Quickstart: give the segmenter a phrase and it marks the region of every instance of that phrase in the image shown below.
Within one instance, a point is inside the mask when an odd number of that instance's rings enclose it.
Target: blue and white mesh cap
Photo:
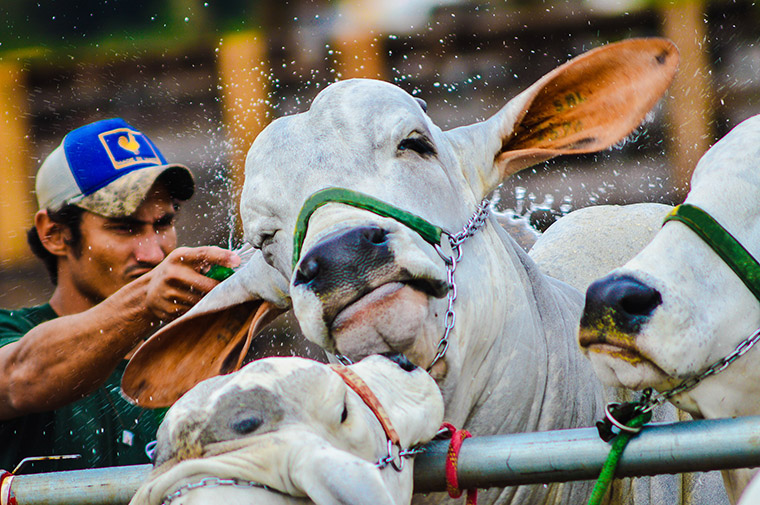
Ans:
[[[159,178],[174,199],[187,200],[194,193],[194,183],[192,175],[188,168],[180,164],[169,164],[152,141],[148,137],[119,118],[98,121],[78,128],[66,135],[61,143],[45,160],[38,171],[36,179],[36,191],[39,208],[57,210],[67,204],[73,204],[105,217],[125,217],[134,213]]]

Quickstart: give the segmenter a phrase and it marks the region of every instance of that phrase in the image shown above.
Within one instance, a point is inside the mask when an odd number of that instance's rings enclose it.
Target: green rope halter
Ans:
[[[706,212],[698,207],[688,204],[681,204],[673,209],[665,218],[663,225],[670,221],[679,221],[685,224],[690,228],[712,248],[737,275],[758,300],[760,300],[760,265],[754,257],[722,226]]]
[[[628,443],[637,433],[622,431],[613,439],[612,446],[588,501],[588,505],[597,505],[601,504],[612,481],[620,459],[624,450]],[[650,421],[652,416],[651,411],[647,411],[638,415],[625,424],[630,428],[639,428]]]
[[[446,233],[443,229],[430,223],[417,215],[405,211],[368,195],[352,190],[341,188],[326,188],[313,194],[304,202],[295,225],[292,265],[294,269],[300,256],[307,229],[309,218],[320,207],[328,203],[339,203],[349,205],[367,210],[384,217],[392,218],[408,227],[417,233],[427,242],[434,246],[440,244],[442,234]]]

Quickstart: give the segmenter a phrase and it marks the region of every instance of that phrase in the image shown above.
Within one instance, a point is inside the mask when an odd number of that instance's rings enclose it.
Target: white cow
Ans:
[[[289,357],[268,358],[252,362],[235,373],[206,380],[184,395],[169,411],[159,430],[154,470],[132,499],[131,505],[269,504],[274,505],[307,504],[400,505],[411,502],[413,459],[404,459],[403,466],[398,463],[398,449],[407,450],[432,439],[440,427],[443,416],[443,401],[435,383],[425,371],[413,365],[400,354],[391,357],[371,356],[349,367],[350,386],[329,366],[311,360]],[[375,463],[388,456],[388,438],[383,426],[369,406],[377,407],[377,402],[366,403],[354,388],[369,387],[398,437],[398,443],[392,450],[398,472],[389,463],[380,469]]]
[[[164,393],[223,353],[225,366],[211,368],[214,373],[238,359],[231,343],[252,333],[238,329],[262,298],[282,307],[292,305],[305,336],[329,351],[357,359],[373,353],[400,352],[430,371],[444,394],[446,420],[477,435],[547,430],[590,425],[601,416],[605,396],[588,363],[579,356],[574,338],[583,298],[579,291],[542,273],[524,251],[491,218],[461,245],[463,256],[455,269],[456,301],[448,280],[446,266],[430,242],[436,242],[435,225],[455,233],[472,217],[480,201],[507,177],[524,168],[558,155],[596,151],[613,145],[636,128],[670,83],[677,63],[677,50],[664,39],[635,39],[589,51],[546,75],[486,121],[444,132],[432,123],[421,103],[394,85],[373,80],[348,80],[331,85],[318,95],[307,112],[275,120],[258,136],[248,154],[241,207],[246,239],[262,252],[186,314],[150,339],[137,353],[124,377],[123,390],[144,406],[172,400]],[[303,204],[315,191],[336,187],[357,191],[427,220],[427,225],[379,215],[374,211],[334,202],[321,206],[298,226],[304,242],[293,266],[294,232]],[[589,493],[590,483],[580,482],[487,490],[481,497],[481,503],[582,503]],[[677,503],[681,490],[649,489],[634,498],[639,502]],[[446,352],[438,360],[444,326],[453,325]],[[446,497],[438,494],[416,498],[415,502],[441,503]],[[442,254],[451,255],[448,244],[442,244]],[[454,313],[446,313],[450,300]]]
[[[683,381],[698,375],[730,353],[760,326],[760,303],[739,277],[695,231],[680,221],[669,221],[647,247],[621,268],[589,286],[579,338],[582,349],[592,362],[597,373],[606,383],[640,389],[651,386],[661,391],[669,390]],[[760,116],[755,116],[737,126],[706,153],[696,167],[685,203],[702,209],[734,236],[753,257],[760,258]],[[753,349],[722,372],[702,381],[694,388],[674,396],[672,402],[700,419],[760,414],[760,370],[757,366],[758,351]],[[724,473],[730,498],[734,502],[754,471],[740,470]]]

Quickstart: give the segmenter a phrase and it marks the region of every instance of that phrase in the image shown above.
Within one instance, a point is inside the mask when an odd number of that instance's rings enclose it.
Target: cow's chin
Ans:
[[[631,389],[638,390],[649,387],[656,387],[669,381],[670,377],[659,367],[654,363],[633,350],[621,348],[613,345],[598,343],[589,346],[585,349],[595,371],[600,380],[607,385],[617,387],[622,386]]]
[[[432,360],[432,353],[424,350],[433,346],[422,345],[430,331],[430,296],[404,283],[392,282],[379,287],[343,309],[335,318],[330,327],[330,332],[334,340],[338,352],[355,360],[361,359],[367,355],[388,352],[397,352],[406,354],[411,361],[419,366],[424,366]]]

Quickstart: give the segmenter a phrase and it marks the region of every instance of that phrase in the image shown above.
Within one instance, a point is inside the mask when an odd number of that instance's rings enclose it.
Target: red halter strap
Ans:
[[[389,417],[385,410],[375,395],[361,377],[352,370],[340,364],[333,364],[329,367],[342,378],[346,385],[358,394],[363,401],[372,411],[382,426],[388,439],[394,444],[400,446],[400,440],[396,431],[393,427]]]

